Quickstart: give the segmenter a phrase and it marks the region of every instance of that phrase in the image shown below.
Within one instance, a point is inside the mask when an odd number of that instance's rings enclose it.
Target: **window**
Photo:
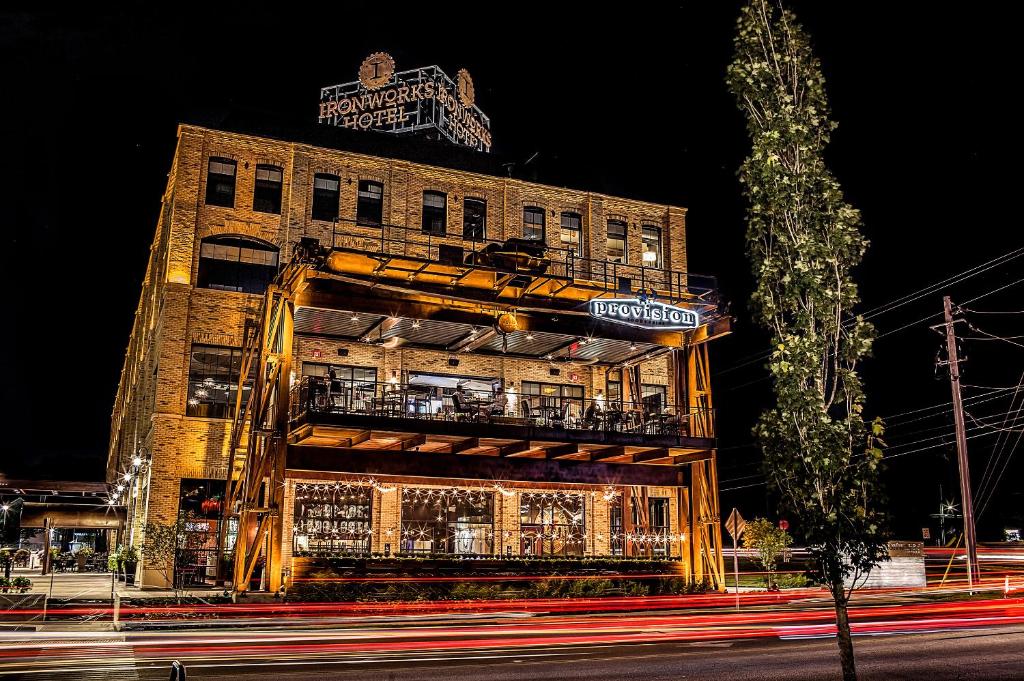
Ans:
[[[641,518],[639,513],[642,503],[637,495],[632,497],[631,517],[633,528],[632,533],[626,533],[623,521],[623,497],[619,494],[609,503],[609,520],[611,555],[625,555],[628,544],[630,555],[654,555],[665,556],[669,555],[671,546],[669,534],[670,525],[669,516],[670,507],[668,498],[650,497],[648,501],[646,518]]]
[[[372,488],[357,485],[333,483],[323,484],[306,484],[298,483],[296,487],[293,517],[293,548],[296,553],[305,552],[315,555],[328,555],[339,552],[365,554],[370,552],[372,536],[371,520],[372,516]]]
[[[615,263],[627,263],[627,258],[626,242],[627,236],[627,222],[619,220],[609,220],[607,227],[607,235],[606,248],[608,261]]]
[[[607,374],[606,389],[608,404],[617,403],[621,409],[623,398],[623,394],[622,390],[623,386],[622,373],[622,369],[609,371]]]
[[[206,192],[206,205],[212,205],[233,208],[234,204],[236,173],[236,162],[230,159],[215,157],[209,158]]]
[[[536,556],[545,555],[566,556],[583,555],[586,535],[584,512],[584,497],[580,493],[520,493],[520,554],[526,556]]]
[[[651,267],[662,268],[662,232],[660,227],[651,225],[642,225],[643,265]]]
[[[494,540],[493,521],[494,494],[454,488],[439,489],[402,488],[402,509],[401,552],[406,553],[439,553],[488,555],[492,553]]]
[[[561,223],[560,238],[562,246],[573,251],[575,255],[580,255],[581,231],[581,215],[574,213],[561,213]]]
[[[422,219],[422,231],[429,234],[444,235],[446,231],[447,201],[447,197],[445,193],[432,191],[424,191],[423,196]]]
[[[264,165],[257,165],[253,198],[253,210],[266,213],[280,214],[281,210],[282,182],[282,169],[276,166]]]
[[[358,225],[378,226],[382,224],[383,206],[383,185],[377,181],[361,180],[358,186],[358,195],[356,221]]]
[[[278,249],[267,243],[243,237],[229,236],[218,236],[203,239],[200,246],[200,254],[196,286],[200,288],[204,288],[258,294],[264,294],[268,284],[276,277],[278,269]]]
[[[559,417],[555,420],[572,419],[577,419],[582,415],[584,408],[584,390],[583,386],[568,384],[559,384],[522,381],[522,397],[529,401],[531,409],[541,408],[555,411]]]
[[[238,348],[193,344],[191,348],[186,416],[192,416],[214,418],[231,418],[235,408],[242,357],[242,351]],[[255,377],[255,362],[249,374],[242,386],[242,405],[247,402]]]
[[[648,498],[648,534],[650,538],[650,549],[653,555],[668,555],[670,551],[669,532],[669,498]]]
[[[481,240],[486,238],[486,201],[481,199],[465,198],[464,204],[463,239]]]
[[[302,375],[323,378],[329,377],[329,369],[333,366],[337,384],[332,386],[329,393],[323,393],[323,403],[315,406],[326,408],[337,408],[346,412],[359,411],[371,412],[376,391],[377,371],[376,367],[364,367],[304,362],[302,366]]]
[[[523,211],[523,238],[532,240],[545,241],[545,213],[544,209],[537,207],[525,207]]]
[[[625,530],[623,523],[623,498],[621,494],[617,494],[609,503],[609,509],[610,551],[611,555],[618,556],[624,555],[624,549],[626,541]]]
[[[324,174],[315,174],[314,179],[312,209],[312,218],[317,220],[332,221],[338,218],[339,214],[340,186],[340,178],[334,175]]]
[[[218,544],[226,487],[225,480],[209,479],[187,479],[181,479],[180,487],[178,519],[183,522],[182,533],[179,537],[175,552],[175,567],[174,582],[177,587],[184,587],[213,583],[217,576]],[[233,548],[237,534],[237,519],[228,519],[227,546],[229,550]]]
[[[642,399],[644,406],[646,412],[659,412],[667,406],[667,387],[663,385],[642,384]]]

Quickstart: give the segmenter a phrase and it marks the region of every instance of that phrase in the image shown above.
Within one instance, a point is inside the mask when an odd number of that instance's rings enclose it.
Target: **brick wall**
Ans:
[[[153,455],[148,484],[138,495],[135,542],[142,543],[142,522],[172,522],[177,513],[181,478],[226,477],[230,421],[185,417],[190,350],[193,343],[241,346],[245,318],[259,308],[260,296],[194,288],[202,238],[236,233],[277,245],[284,262],[301,236],[313,236],[330,245],[336,225],[310,218],[313,174],[324,171],[341,177],[339,214],[343,221],[355,218],[358,181],[370,179],[384,184],[384,221],[419,229],[423,191],[441,191],[447,193],[447,241],[461,246],[464,199],[468,196],[487,201],[487,238],[500,239],[522,235],[522,208],[533,205],[545,209],[546,243],[560,247],[560,213],[575,212],[582,216],[581,254],[600,259],[606,258],[606,223],[612,217],[627,221],[628,262],[639,265],[642,224],[657,224],[665,230],[665,266],[685,270],[685,209],[388,159],[182,125],[177,144],[111,419],[108,477],[111,481],[140,448]],[[302,337],[297,342],[295,372],[300,373],[302,360],[380,367],[379,380],[387,380],[392,370],[498,376],[520,393],[523,380],[583,385],[588,396],[605,387],[603,370],[582,366],[563,370],[560,377],[550,377],[548,362],[462,354],[457,368],[447,366],[447,353],[408,349],[387,351],[357,343]],[[230,208],[205,205],[206,171],[211,155],[236,160],[235,206]],[[252,210],[256,164],[273,164],[283,169],[282,208],[279,216]],[[658,358],[643,365],[643,382],[670,385],[667,361]],[[379,231],[348,226],[347,233],[364,234],[366,248],[379,247]],[[511,523],[519,508],[512,503],[500,503],[502,523]],[[143,582],[148,586],[162,583],[143,560]],[[595,501],[594,519],[608,516]],[[337,357],[338,346],[350,349],[348,358]],[[381,509],[390,508],[384,494]]]

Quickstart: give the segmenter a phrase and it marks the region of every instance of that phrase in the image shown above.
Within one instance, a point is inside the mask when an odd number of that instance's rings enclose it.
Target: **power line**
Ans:
[[[959,273],[939,282],[929,285],[871,309],[861,314],[862,318],[866,320],[883,314],[928,295],[941,287],[956,284],[1024,255],[1024,246],[1003,254],[986,262]],[[720,376],[758,362],[771,354],[771,349],[741,358],[741,363],[717,372]]]

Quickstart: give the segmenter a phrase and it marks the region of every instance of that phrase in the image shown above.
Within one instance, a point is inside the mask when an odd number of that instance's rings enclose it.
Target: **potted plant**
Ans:
[[[116,549],[109,552],[107,560],[107,567],[110,572],[115,573],[119,570],[119,566],[120,562],[119,553],[120,549]]]
[[[27,593],[30,589],[32,585],[32,581],[26,577],[20,576],[15,578],[11,583],[12,586],[18,589],[20,593]]]
[[[131,545],[121,548],[120,555],[120,561],[123,567],[126,586],[132,586],[135,582],[135,576],[139,558],[139,553],[137,548]]]
[[[89,546],[83,546],[75,555],[78,572],[85,572],[88,560],[95,552],[93,548]]]

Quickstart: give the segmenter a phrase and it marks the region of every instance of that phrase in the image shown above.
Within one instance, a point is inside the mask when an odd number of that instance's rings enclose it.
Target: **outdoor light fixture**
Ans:
[[[0,505],[0,510],[1,510],[6,513],[9,509],[9,505],[5,504],[4,503],[1,507]]]
[[[526,340],[533,340],[534,338],[533,334],[528,332],[527,331]]]
[[[359,319],[358,315],[354,314],[351,317],[351,321],[354,322],[358,322],[359,320]]]
[[[412,328],[415,329],[416,329],[420,328],[420,324],[419,320],[414,320],[412,324]]]
[[[629,348],[632,352],[633,351],[637,350],[637,347],[635,343],[631,342]]]

